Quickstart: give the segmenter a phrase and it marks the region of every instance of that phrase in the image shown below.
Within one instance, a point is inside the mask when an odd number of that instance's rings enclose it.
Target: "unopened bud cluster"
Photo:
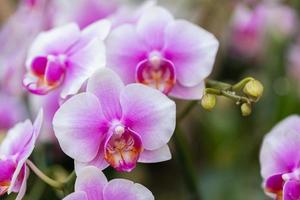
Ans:
[[[246,83],[246,84],[243,89],[243,92],[251,99],[255,101],[253,102],[257,102],[263,94],[264,89],[262,84],[260,81],[253,79]],[[241,106],[241,112],[243,116],[249,116],[252,112],[252,103],[248,102],[250,103],[243,103]]]
[[[244,79],[236,84],[231,86],[226,83],[226,87],[221,87],[225,85],[225,83],[213,81],[210,85],[212,87],[206,88],[206,92],[201,101],[201,106],[206,110],[210,111],[216,106],[217,96],[223,96],[230,99],[234,100],[239,107],[240,105],[241,114],[244,116],[249,116],[252,112],[252,108],[253,104],[259,100],[263,94],[264,88],[261,82],[253,78],[249,77]]]

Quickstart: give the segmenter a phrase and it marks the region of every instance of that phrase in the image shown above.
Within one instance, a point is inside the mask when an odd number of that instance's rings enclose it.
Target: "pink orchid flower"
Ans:
[[[98,69],[105,66],[105,49],[103,41],[106,37],[110,29],[110,24],[107,20],[104,20],[93,23],[81,32],[79,28],[76,24],[70,24],[39,34],[31,46],[27,60],[26,65],[28,72],[23,81],[24,86],[31,92],[35,94],[44,95],[59,87],[62,89],[61,96],[63,99],[70,95],[76,94],[86,80]]]
[[[265,27],[265,11],[258,8],[258,7],[252,10],[243,4],[238,4],[235,9],[232,19],[231,24],[231,31],[230,46],[233,53],[234,54],[239,57],[240,56],[247,58],[252,58],[257,56],[261,54],[263,49],[265,32],[266,32]]]
[[[125,179],[114,179],[108,182],[104,174],[100,170],[93,166],[89,166],[82,169],[78,174],[77,179],[75,185],[75,192],[67,196],[62,200],[154,200],[153,194],[144,186]]]
[[[67,0],[52,0],[52,6],[56,11],[55,15],[53,15],[53,20],[56,25],[60,25],[71,22],[76,22],[79,26],[82,29],[95,22],[99,20],[104,19],[112,15],[117,11],[119,7],[118,3],[114,0],[72,0],[73,1]]]
[[[293,36],[297,31],[297,26],[298,28],[299,23],[297,15],[297,11],[292,7],[279,2],[270,2],[268,3],[262,3],[259,5],[259,9],[263,10],[264,13],[265,11],[266,19],[266,24],[269,32],[275,36],[285,38]]]
[[[139,5],[125,5],[121,7],[112,15],[109,18],[112,23],[112,28],[115,28],[122,25],[127,24],[136,24],[141,16],[150,8],[156,6],[157,2],[156,0],[148,0]]]
[[[264,186],[266,193],[275,199],[290,200],[296,200],[300,199],[300,153],[299,149],[300,143],[300,116],[290,116],[281,122],[271,130],[271,132],[267,134],[262,145],[260,154],[261,172],[262,176],[264,179]]]
[[[93,165],[101,169],[111,166],[119,171],[130,171],[135,168],[137,162],[151,163],[169,160],[171,157],[170,151],[167,144],[175,129],[175,115],[176,110],[174,102],[158,91],[140,84],[130,84],[125,86],[117,74],[108,69],[101,69],[89,79],[87,87],[87,92],[73,96],[62,105],[54,116],[53,123],[54,131],[62,149],[66,154],[75,160],[75,167],[77,171],[84,166]]]
[[[141,16],[136,24],[126,24],[113,29],[107,41],[107,46],[108,66],[118,73],[126,84],[137,82],[150,86],[159,90],[164,93],[174,97],[185,99],[200,99],[204,91],[204,79],[211,73],[218,47],[218,42],[213,35],[201,28],[191,23],[184,20],[175,20],[169,12],[161,7],[151,6]]]
[[[13,94],[20,94],[23,92],[22,87],[22,79],[24,75],[25,71],[25,62],[26,56],[28,49],[32,42],[39,32],[48,28],[49,24],[48,23],[50,19],[48,17],[46,7],[47,2],[41,1],[34,6],[33,6],[27,1],[22,1],[18,7],[16,11],[1,28],[0,33],[0,42],[1,46],[0,51],[0,84],[3,90]]]
[[[15,97],[2,92],[0,92],[0,134],[5,132],[9,129],[11,128],[18,122],[25,119],[26,113],[26,109],[24,104],[19,99]]]
[[[28,120],[22,123],[17,124],[16,126],[9,130],[7,135],[1,144],[0,149],[0,196],[6,193],[9,194],[12,192],[18,193],[16,200],[21,200],[25,194],[26,188],[26,184],[29,173],[29,171],[25,163],[28,158],[31,154],[34,148],[42,123],[42,112],[40,112],[37,118],[33,124]]]

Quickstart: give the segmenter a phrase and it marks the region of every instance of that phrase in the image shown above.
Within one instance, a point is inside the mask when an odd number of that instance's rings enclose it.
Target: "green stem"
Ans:
[[[181,122],[192,110],[198,103],[198,101],[191,101],[184,109],[177,117],[177,122]]]
[[[221,90],[213,88],[206,88],[205,92],[208,94],[212,94],[220,96],[223,96],[228,98],[236,102],[244,103],[248,103],[255,102],[255,101],[246,97],[238,95],[235,92],[226,90]]]
[[[76,176],[75,171],[74,171],[63,181],[58,181],[51,178],[41,171],[32,161],[28,160],[27,159],[26,163],[35,174],[43,181],[50,186],[56,189],[61,191],[65,191],[68,186],[69,188],[69,184],[73,182]]]
[[[230,84],[214,80],[208,79],[206,81],[206,87],[209,88],[213,88],[221,90],[227,90],[231,88],[233,86]]]
[[[64,182],[64,186],[63,191],[64,196],[66,196],[74,190],[74,183],[76,178],[76,174],[74,170],[66,179]]]
[[[233,85],[231,89],[234,91],[238,91],[242,90],[249,81],[254,80],[252,77],[248,77],[246,78],[245,78],[236,84]]]
[[[239,82],[233,85],[224,82],[213,80],[209,80],[211,79],[206,80],[206,87],[208,88],[212,88],[220,90],[228,90],[238,92],[244,88],[244,86],[250,81],[255,79],[251,77],[247,77],[245,78]]]
[[[65,184],[71,182],[73,182],[76,177],[76,175],[75,171],[71,171],[73,172],[68,176],[64,182]]]
[[[222,95],[235,101],[236,102],[241,103],[239,102],[250,103],[251,101],[251,100],[245,97],[237,95],[233,92],[227,91],[221,91],[221,93]]]
[[[185,118],[193,109],[196,105],[197,105],[198,101],[193,101],[188,104],[178,116],[177,119],[177,125],[174,136],[175,145],[178,157],[178,160],[181,166],[181,168],[187,188],[190,194],[190,199],[193,200],[201,200],[201,197],[199,189],[198,190],[197,178],[193,164],[192,158],[189,149],[187,142],[184,136],[181,131],[180,127],[180,122],[185,119]]]
[[[27,160],[26,163],[37,176],[46,183],[50,186],[56,189],[61,190],[63,189],[63,185],[65,185],[63,183],[52,179],[46,175],[39,169],[29,160]]]
[[[201,200],[201,197],[199,189],[198,190],[197,176],[194,168],[193,163],[187,142],[180,129],[178,124],[178,126],[176,127],[174,139],[175,137],[175,143],[178,159],[181,166],[184,177],[185,182],[189,191],[190,197],[191,200]]]

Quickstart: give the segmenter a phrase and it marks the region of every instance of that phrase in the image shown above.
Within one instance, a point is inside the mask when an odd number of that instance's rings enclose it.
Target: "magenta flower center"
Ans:
[[[129,129],[121,125],[118,125],[114,127],[114,132],[112,136],[110,137],[105,146],[105,160],[113,167],[117,170],[120,171],[131,171],[135,166],[140,154],[143,150],[141,140],[138,135]]]
[[[31,66],[31,71],[33,76],[31,80],[26,85],[27,88],[34,93],[39,94],[45,94],[61,85],[64,79],[65,75],[65,70],[67,66],[67,60],[65,55],[60,55],[56,56],[52,55],[48,55],[50,56],[43,56],[37,57],[32,61]]]
[[[266,189],[267,191],[276,195],[277,199],[282,199],[283,191],[284,184],[289,181],[296,181],[300,182],[300,169],[298,168],[289,173],[280,174],[274,175],[268,178],[266,184]]]
[[[138,64],[136,74],[136,78],[137,82],[144,84],[159,90],[164,93],[167,94],[171,91],[176,82],[175,69],[173,63],[170,61],[161,57],[160,55],[154,55],[156,54],[149,56],[149,58],[142,61]]]
[[[11,159],[0,159],[0,191],[0,195],[2,195],[6,193],[10,185],[13,174],[16,168],[16,162],[15,162]]]

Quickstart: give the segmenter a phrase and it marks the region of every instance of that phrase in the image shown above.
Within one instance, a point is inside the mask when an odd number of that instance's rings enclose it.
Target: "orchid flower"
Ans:
[[[16,200],[21,200],[25,194],[26,188],[26,184],[29,173],[29,170],[26,165],[26,161],[31,154],[34,148],[36,140],[37,140],[42,123],[42,112],[40,112],[33,125],[29,120],[18,124],[9,130],[6,137],[1,144],[0,149],[0,196],[6,193],[9,194],[12,192],[18,193]]]
[[[26,64],[27,70],[28,71],[23,81],[24,86],[31,92],[35,94],[44,95],[55,89],[61,88],[61,98],[65,99],[69,95],[76,94],[87,79],[98,69],[105,66],[105,49],[103,41],[108,34],[110,27],[110,23],[106,20],[98,21],[81,31],[77,25],[72,23],[39,34],[33,43],[29,52]]]
[[[120,75],[122,79],[126,84],[135,82],[144,84],[157,89],[162,92],[171,96],[183,99],[201,99],[204,92],[204,79],[208,77],[212,70],[218,47],[218,42],[212,34],[201,28],[185,20],[175,20],[171,14],[163,8],[155,6],[150,6],[141,16],[136,24],[125,24],[113,29],[107,41],[107,52],[108,66]]]
[[[99,20],[104,19],[112,15],[118,10],[119,6],[115,0],[72,0],[73,1],[65,0],[52,0],[52,6],[56,11],[55,15],[53,16],[53,20],[55,25],[62,25],[66,23],[75,22],[79,25],[80,29],[82,29]]]
[[[46,2],[40,1],[33,6],[29,1],[22,1],[18,7],[16,11],[9,19],[1,28],[0,33],[0,42],[1,46],[0,51],[0,85],[1,89],[12,94],[20,94],[23,92],[22,87],[22,79],[24,75],[25,71],[25,61],[27,52],[29,47],[34,39],[39,33],[39,32],[48,28],[49,26],[49,20],[50,20],[46,14]]]
[[[263,49],[264,42],[263,44],[265,33],[265,15],[263,10],[257,8],[252,10],[243,4],[238,4],[235,9],[233,16],[231,20],[230,47],[233,53],[237,55],[237,56],[241,56],[247,58],[252,58],[257,56],[261,54],[261,52],[264,48]]]
[[[63,151],[69,156],[75,160],[75,166],[77,171],[82,167],[90,165],[96,166],[101,169],[111,166],[119,171],[124,171],[128,172],[135,168],[137,162],[151,163],[169,160],[171,157],[170,151],[167,144],[175,129],[175,103],[157,90],[147,87],[141,84],[130,84],[125,86],[117,74],[108,69],[101,69],[88,80],[87,92],[73,96],[62,105],[54,116],[53,123],[55,134]]]
[[[108,17],[111,20],[112,24],[112,28],[115,28],[122,25],[127,24],[136,24],[141,16],[146,12],[152,7],[154,7],[157,3],[157,1],[155,0],[146,0],[146,1],[141,4],[142,5],[134,6],[130,5],[126,6],[125,5],[121,7],[112,15]]]
[[[152,194],[147,188],[140,184],[134,183],[131,181],[124,179],[114,179],[108,182],[104,174],[100,170],[93,166],[89,166],[82,169],[78,174],[77,179],[75,185],[75,192],[67,196],[62,200],[121,200],[119,199],[126,200],[155,200]]]
[[[299,149],[300,143],[300,117],[295,115],[289,117],[285,119],[277,125],[265,136],[260,153],[261,173],[264,180],[264,184],[263,185],[267,194],[275,199],[290,200],[296,200],[300,199],[300,153]]]

